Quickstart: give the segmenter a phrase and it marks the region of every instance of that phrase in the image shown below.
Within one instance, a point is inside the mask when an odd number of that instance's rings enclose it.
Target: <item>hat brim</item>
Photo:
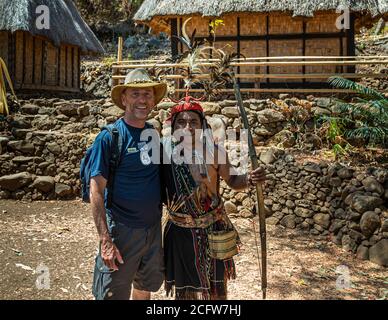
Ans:
[[[167,84],[165,83],[153,82],[148,82],[146,83],[126,84],[122,85],[118,85],[112,88],[111,95],[112,101],[120,108],[124,110],[126,109],[124,105],[123,107],[122,100],[122,95],[123,91],[129,88],[154,88],[154,95],[155,105],[157,105],[165,96],[167,92]]]

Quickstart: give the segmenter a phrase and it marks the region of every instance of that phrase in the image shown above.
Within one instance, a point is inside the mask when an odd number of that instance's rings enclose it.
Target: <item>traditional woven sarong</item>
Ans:
[[[232,258],[222,260],[211,258],[208,234],[214,231],[222,231],[231,227],[231,223],[227,218],[221,201],[213,208],[211,199],[206,199],[200,208],[192,196],[179,208],[179,212],[170,211],[164,232],[164,246],[166,275],[165,286],[167,296],[175,293],[175,299],[227,299],[227,280],[236,278],[235,266]],[[190,172],[188,165],[171,163],[163,166],[161,177],[170,203],[180,195],[188,197],[194,193],[197,186]]]

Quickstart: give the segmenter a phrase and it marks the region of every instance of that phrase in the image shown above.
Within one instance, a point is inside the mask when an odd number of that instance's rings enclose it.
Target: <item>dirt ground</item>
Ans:
[[[88,205],[80,201],[20,202],[0,200],[0,299],[28,299],[80,300],[93,299],[91,292],[94,260],[97,246],[96,232]],[[388,299],[388,270],[370,262],[358,260],[335,245],[324,240],[318,240],[296,231],[273,226],[267,226],[268,256],[268,280],[267,299],[295,299],[299,300],[320,299]],[[258,264],[252,220],[232,217],[244,244],[240,253],[236,258],[237,278],[229,283],[229,299],[254,300],[261,299],[260,282],[260,272]],[[153,299],[166,299],[163,289],[152,295]]]

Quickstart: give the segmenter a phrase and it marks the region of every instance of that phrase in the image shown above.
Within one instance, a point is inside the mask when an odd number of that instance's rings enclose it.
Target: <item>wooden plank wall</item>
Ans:
[[[61,46],[60,48],[59,61],[59,86],[62,87],[66,87],[66,65],[67,57],[66,59],[67,51],[65,46]]]
[[[73,78],[72,87],[75,88],[79,88],[80,76],[80,61],[79,48],[77,47],[73,47]]]
[[[42,78],[43,70],[43,40],[39,38],[34,38],[34,60],[34,69],[33,76],[34,80],[33,83],[37,85],[42,85],[43,83],[43,76]]]
[[[44,61],[45,65],[45,83],[43,84],[50,86],[57,86],[58,84],[58,73],[57,75],[58,69],[58,49],[49,42],[46,42],[46,60]]]
[[[0,31],[0,57],[4,60],[8,67],[8,32],[2,31]]]
[[[14,85],[16,89],[34,89],[68,91],[79,91],[80,83],[80,48],[68,45],[63,45],[59,48],[55,46],[45,38],[32,36],[30,33],[18,31],[12,35],[6,32],[0,32],[0,39],[1,43],[9,43],[9,37],[12,37],[12,44],[14,48],[14,53],[12,57],[9,56],[9,46],[0,46],[0,56],[5,57],[9,62],[10,58],[14,61],[14,71],[10,71],[14,80]]]
[[[15,76],[14,85],[16,89],[20,88],[23,82],[24,66],[24,39],[23,32],[17,31],[15,34]]]
[[[35,68],[34,63],[34,54],[32,54],[34,51],[34,39],[32,35],[28,33],[23,33],[24,39],[24,75],[23,84],[33,84],[33,76]]]
[[[69,46],[67,46],[66,49],[66,80],[65,84],[66,83],[65,87],[72,88],[73,76],[73,59],[72,48]]]

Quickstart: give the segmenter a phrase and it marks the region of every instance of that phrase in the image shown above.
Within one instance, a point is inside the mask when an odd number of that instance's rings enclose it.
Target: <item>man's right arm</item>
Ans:
[[[104,191],[106,187],[107,181],[104,177],[100,175],[91,178],[90,185],[90,199],[92,212],[101,245],[101,256],[106,266],[114,270],[118,270],[115,260],[117,259],[119,263],[123,263],[123,261],[119,251],[113,242],[109,233],[107,223],[106,216],[106,212],[104,202]]]

